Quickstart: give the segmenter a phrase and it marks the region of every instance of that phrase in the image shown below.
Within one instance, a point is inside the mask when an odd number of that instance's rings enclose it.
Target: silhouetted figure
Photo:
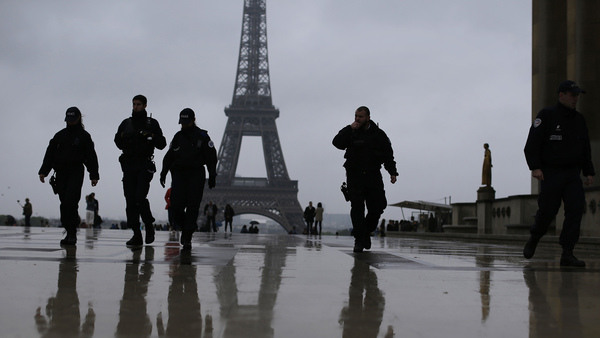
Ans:
[[[214,205],[212,201],[209,201],[209,203],[205,205],[204,210],[204,214],[206,217],[206,222],[207,231],[210,231],[212,229],[213,232],[217,232],[216,223],[216,216],[218,212],[218,208],[216,204],[215,203]]]
[[[59,243],[63,245],[75,245],[77,241],[77,229],[80,222],[78,207],[81,196],[81,190],[84,178],[84,164],[89,174],[92,186],[96,186],[99,179],[98,168],[98,160],[90,134],[84,128],[80,110],[76,107],[67,108],[65,119],[67,126],[56,134],[51,140],[46,151],[42,165],[38,173],[40,181],[43,182],[53,168],[56,176],[50,178],[50,183],[60,200],[60,216],[61,222],[67,233],[65,238]]]
[[[25,222],[25,226],[27,227],[31,226],[30,220],[32,215],[32,205],[30,202],[29,198],[25,198],[25,203],[23,207],[23,213]]]
[[[321,202],[318,202],[317,207],[315,210],[315,228],[317,228],[318,234],[321,235],[322,231],[322,223],[323,219],[324,209]]]
[[[235,214],[234,210],[231,206],[230,204],[227,204],[224,211],[225,226],[225,230],[224,230],[226,233],[227,227],[229,224],[230,232],[232,232],[232,224],[233,218]]]
[[[304,213],[303,215],[307,226],[307,234],[310,235],[313,230],[313,225],[315,217],[316,211],[313,205],[312,206],[312,201],[310,201],[308,206],[305,208]]]
[[[385,132],[376,125],[370,118],[370,110],[364,106],[360,106],[354,113],[354,122],[340,130],[331,143],[340,150],[346,150],[344,154],[348,193],[351,204],[351,210],[350,214],[353,227],[353,235],[355,239],[354,252],[361,252],[365,249],[371,249],[371,242],[370,235],[377,227],[379,219],[387,205],[381,171],[382,164],[390,176],[390,183],[395,184],[398,174],[390,141]],[[365,216],[365,206],[367,212]]]
[[[133,237],[125,244],[131,246],[144,245],[144,240],[141,233],[140,216],[144,223],[146,234],[145,239],[147,245],[155,240],[153,224],[155,220],[152,214],[147,196],[150,187],[150,183],[156,170],[154,160],[154,149],[164,149],[166,145],[166,140],[159,125],[158,121],[149,116],[146,110],[147,104],[147,98],[142,95],[136,95],[132,100],[132,116],[122,121],[114,137],[115,144],[122,152],[119,159],[123,173],[123,190],[126,202],[126,208],[127,226],[133,230]]]
[[[179,115],[179,123],[182,129],[174,135],[168,151],[163,160],[163,166],[160,176],[160,184],[165,188],[166,175],[170,170],[172,182],[170,199],[174,225],[182,227],[181,242],[184,250],[191,250],[192,234],[198,229],[197,222],[206,179],[205,165],[209,173],[208,186],[211,190],[215,186],[217,155],[214,145],[207,131],[196,126],[195,112],[189,108],[184,108]]]
[[[581,222],[585,204],[585,197],[581,175],[585,176],[585,185],[592,185],[595,173],[592,161],[590,140],[586,123],[584,116],[576,110],[579,94],[585,92],[572,81],[564,81],[558,87],[558,104],[542,109],[538,114],[531,127],[524,150],[528,166],[532,172],[532,176],[541,182],[538,198],[538,209],[535,216],[535,221],[530,230],[530,237],[524,248],[523,254],[526,259],[532,258],[539,240],[547,233],[549,226],[558,212],[562,201],[564,205],[564,220],[559,242],[563,250],[560,261],[560,266],[585,267],[585,262],[576,258],[573,253],[574,248],[579,239]]]

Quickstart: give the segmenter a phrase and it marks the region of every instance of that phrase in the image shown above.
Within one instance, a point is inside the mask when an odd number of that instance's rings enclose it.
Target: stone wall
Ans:
[[[444,232],[458,232],[501,235],[524,234],[529,234],[529,227],[533,224],[535,214],[537,210],[537,195],[515,195],[504,198],[495,199],[487,202],[491,204],[484,208],[477,204],[487,203],[482,201],[470,203],[458,203],[452,204],[452,224],[443,226]],[[594,187],[585,189],[586,205],[582,219],[581,236],[590,237],[600,237],[600,187]],[[548,235],[559,235],[564,221],[564,210],[561,206],[554,223],[550,227]],[[484,210],[490,210],[492,216],[487,218],[489,223],[484,230],[478,220],[485,219]],[[479,227],[475,227],[479,222]]]

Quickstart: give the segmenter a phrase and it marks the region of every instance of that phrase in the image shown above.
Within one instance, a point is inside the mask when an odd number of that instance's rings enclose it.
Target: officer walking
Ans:
[[[174,226],[182,228],[181,243],[185,251],[191,250],[192,235],[196,230],[200,204],[202,199],[206,176],[204,165],[209,173],[208,186],[211,189],[215,187],[216,175],[217,154],[214,145],[207,132],[196,126],[195,121],[195,112],[189,108],[184,108],[179,116],[180,131],[176,133],[163,160],[163,166],[160,176],[160,184],[165,187],[167,172],[171,172],[171,210]]]
[[[153,159],[154,149],[164,149],[166,145],[166,140],[159,125],[158,121],[148,116],[146,111],[147,99],[144,95],[136,95],[132,100],[133,105],[132,116],[122,121],[114,138],[115,145],[123,152],[119,159],[123,173],[123,188],[126,201],[126,214],[128,227],[132,229],[134,233],[133,237],[125,244],[130,245],[143,245],[140,224],[140,215],[145,225],[146,233],[145,240],[147,245],[154,241],[154,228],[153,224],[155,220],[152,215],[147,197],[152,179],[156,169]]]
[[[76,107],[67,108],[65,119],[67,126],[56,134],[50,141],[45,154],[42,165],[38,172],[40,181],[44,183],[52,168],[56,174],[56,180],[53,188],[60,200],[60,216],[61,222],[67,233],[65,238],[60,241],[60,245],[75,245],[77,241],[77,230],[80,220],[77,207],[81,197],[81,190],[84,178],[84,164],[89,174],[92,186],[96,186],[99,179],[98,166],[98,160],[90,134],[84,130],[80,110]],[[49,184],[53,184],[52,179]]]
[[[340,130],[333,140],[333,145],[337,148],[345,151],[345,161],[344,166],[346,170],[347,184],[351,206],[351,218],[353,226],[353,235],[355,239],[354,252],[360,252],[371,247],[370,233],[377,229],[379,218],[387,205],[381,171],[382,164],[390,176],[391,184],[395,183],[398,175],[392,149],[391,143],[385,132],[376,125],[370,118],[370,111],[365,105],[356,109],[354,122]],[[365,203],[368,211],[365,217]]]
[[[540,181],[541,187],[538,199],[538,208],[533,225],[530,230],[530,237],[525,245],[523,253],[525,258],[529,259],[533,257],[539,240],[545,235],[550,224],[556,215],[561,205],[561,199],[564,203],[565,217],[559,240],[563,250],[560,262],[560,266],[585,267],[585,262],[576,258],[573,254],[574,247],[578,241],[580,233],[580,227],[585,200],[581,175],[585,176],[585,185],[593,184],[594,168],[591,159],[591,149],[587,126],[584,116],[575,110],[580,93],[586,93],[574,81],[563,81],[558,88],[558,103],[554,106],[544,108],[539,112],[530,129],[527,141],[524,150],[528,166],[531,171],[533,177]]]

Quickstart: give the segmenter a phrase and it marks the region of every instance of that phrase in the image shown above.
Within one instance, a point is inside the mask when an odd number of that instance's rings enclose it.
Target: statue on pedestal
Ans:
[[[485,143],[484,146],[485,151],[484,152],[484,158],[482,172],[482,182],[481,184],[488,187],[491,187],[492,177],[492,163],[491,152],[489,148],[489,144]]]

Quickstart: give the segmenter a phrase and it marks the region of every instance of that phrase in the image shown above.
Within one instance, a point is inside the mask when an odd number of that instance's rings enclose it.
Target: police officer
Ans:
[[[126,205],[127,226],[133,230],[134,236],[125,244],[130,245],[142,245],[143,241],[140,226],[140,215],[145,225],[146,233],[145,240],[148,245],[154,241],[154,229],[153,224],[155,220],[152,215],[147,197],[151,181],[156,170],[153,160],[154,149],[164,149],[166,145],[166,140],[159,125],[158,121],[148,116],[146,111],[147,101],[146,97],[142,95],[136,95],[132,100],[133,105],[132,116],[122,121],[113,140],[117,147],[123,152],[119,159],[123,173],[123,187]]]
[[[171,205],[173,221],[176,227],[182,227],[181,243],[185,251],[191,250],[192,235],[197,228],[197,220],[206,178],[205,165],[209,173],[208,185],[209,189],[215,188],[217,155],[214,145],[206,130],[201,129],[195,125],[195,112],[187,107],[180,112],[179,120],[182,129],[176,133],[163,160],[163,166],[160,176],[160,184],[165,187],[167,173],[171,171]]]
[[[54,169],[56,176],[55,193],[59,194],[60,204],[60,216],[61,222],[67,233],[65,238],[60,241],[60,245],[75,245],[77,241],[77,230],[80,220],[78,212],[78,205],[81,195],[81,190],[84,178],[84,164],[89,174],[92,186],[96,186],[99,179],[98,166],[98,160],[90,134],[84,130],[80,110],[76,107],[67,108],[65,119],[67,126],[53,136],[47,148],[42,165],[38,172],[40,180],[43,184],[50,171]]]
[[[351,218],[353,226],[353,235],[355,239],[354,252],[360,252],[371,247],[370,233],[377,229],[379,218],[387,205],[381,171],[382,163],[390,175],[391,184],[395,184],[398,175],[390,141],[385,132],[376,125],[370,118],[370,112],[367,107],[363,106],[356,109],[354,122],[339,131],[332,142],[335,147],[345,151],[345,161],[344,166],[346,170],[347,184],[351,206]],[[365,217],[365,203],[368,211]]]
[[[593,183],[594,169],[591,159],[591,148],[585,119],[582,114],[575,110],[579,95],[585,92],[574,81],[563,81],[558,88],[558,103],[554,106],[544,108],[539,112],[530,129],[524,151],[529,168],[532,172],[532,176],[541,182],[541,187],[538,199],[538,210],[535,216],[535,221],[530,230],[530,236],[524,248],[524,257],[528,259],[534,256],[537,245],[542,236],[546,234],[548,228],[558,211],[562,201],[564,202],[565,218],[559,240],[563,250],[560,262],[561,266],[585,267],[585,262],[578,259],[573,255],[573,250],[579,238],[581,221],[585,200],[581,176],[583,174],[586,186]]]

